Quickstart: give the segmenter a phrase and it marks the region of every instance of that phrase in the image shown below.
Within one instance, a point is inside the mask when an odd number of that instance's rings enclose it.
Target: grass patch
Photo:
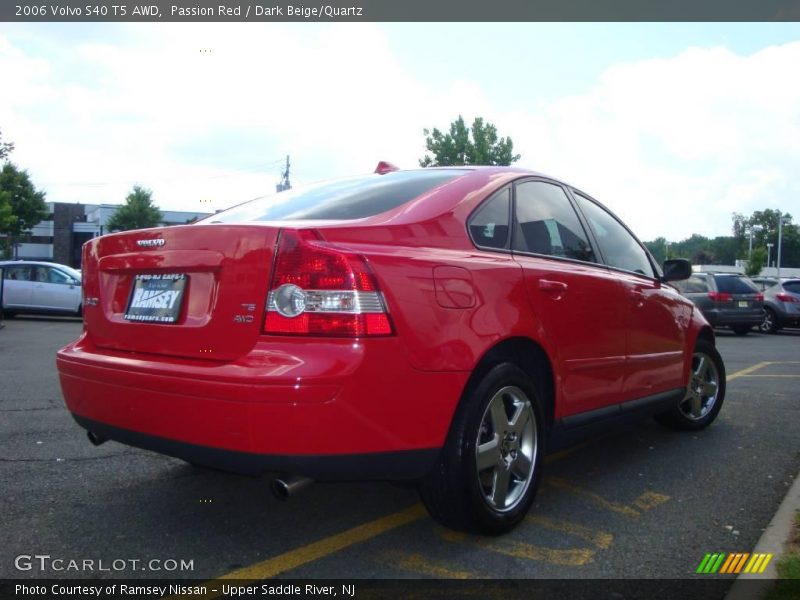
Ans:
[[[784,552],[775,565],[779,579],[766,596],[766,600],[796,600],[800,595],[800,511],[796,511],[794,521],[794,526]]]

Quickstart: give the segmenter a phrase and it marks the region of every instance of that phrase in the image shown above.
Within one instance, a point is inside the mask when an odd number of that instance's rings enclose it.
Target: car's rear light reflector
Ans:
[[[726,302],[731,301],[732,297],[730,293],[720,292],[709,292],[708,295],[710,299],[716,302]]]
[[[789,294],[783,293],[776,294],[776,299],[782,302],[795,303],[800,303],[800,301],[796,297]]]
[[[312,230],[284,230],[280,236],[267,305],[264,332],[270,334],[311,335],[356,337],[389,335],[393,333],[383,296],[378,289],[374,276],[362,256],[330,247]]]

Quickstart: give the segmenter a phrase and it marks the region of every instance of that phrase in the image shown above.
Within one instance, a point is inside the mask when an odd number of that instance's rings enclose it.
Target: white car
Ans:
[[[2,304],[3,313],[7,316],[12,316],[17,313],[31,313],[81,315],[82,310],[81,272],[62,264],[36,261],[0,261],[0,267],[3,271]]]

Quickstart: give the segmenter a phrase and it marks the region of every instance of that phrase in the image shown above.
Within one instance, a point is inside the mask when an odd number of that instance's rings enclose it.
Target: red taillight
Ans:
[[[269,293],[264,331],[271,334],[318,335],[354,337],[392,335],[392,329],[383,298],[379,291],[374,277],[363,257],[327,247],[319,234],[311,230],[284,230],[280,236],[272,281]]]
[[[800,303],[800,301],[796,297],[789,294],[783,293],[776,294],[776,298],[778,301],[792,303]]]
[[[755,300],[758,302],[763,302],[764,298],[764,297],[763,293],[758,293],[757,295],[756,293]]]
[[[708,292],[708,296],[712,301],[719,302],[726,302],[731,301],[732,297],[730,293],[720,292]]]

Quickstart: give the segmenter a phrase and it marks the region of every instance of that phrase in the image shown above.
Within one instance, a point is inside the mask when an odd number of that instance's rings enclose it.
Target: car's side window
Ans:
[[[469,221],[469,228],[470,234],[475,244],[480,247],[502,249],[507,248],[510,228],[509,221],[510,188],[504,188],[494,194],[480,206]]]
[[[609,266],[641,274],[650,277],[654,277],[654,272],[645,250],[623,225],[610,214],[588,198],[576,193],[575,196],[595,235],[597,242],[606,262]]]
[[[57,269],[47,268],[48,274],[48,279],[49,283],[59,284],[66,285],[71,283],[71,279],[67,275]]]
[[[27,281],[31,281],[31,268],[27,266],[9,266],[4,268],[5,274],[5,279],[10,280]]]
[[[540,181],[525,181],[516,185],[516,229],[513,244],[514,250],[591,262],[596,260],[585,232],[567,196],[560,186]]]
[[[685,281],[683,291],[686,293],[705,293],[709,291],[708,283],[706,277],[702,276],[694,275]]]

